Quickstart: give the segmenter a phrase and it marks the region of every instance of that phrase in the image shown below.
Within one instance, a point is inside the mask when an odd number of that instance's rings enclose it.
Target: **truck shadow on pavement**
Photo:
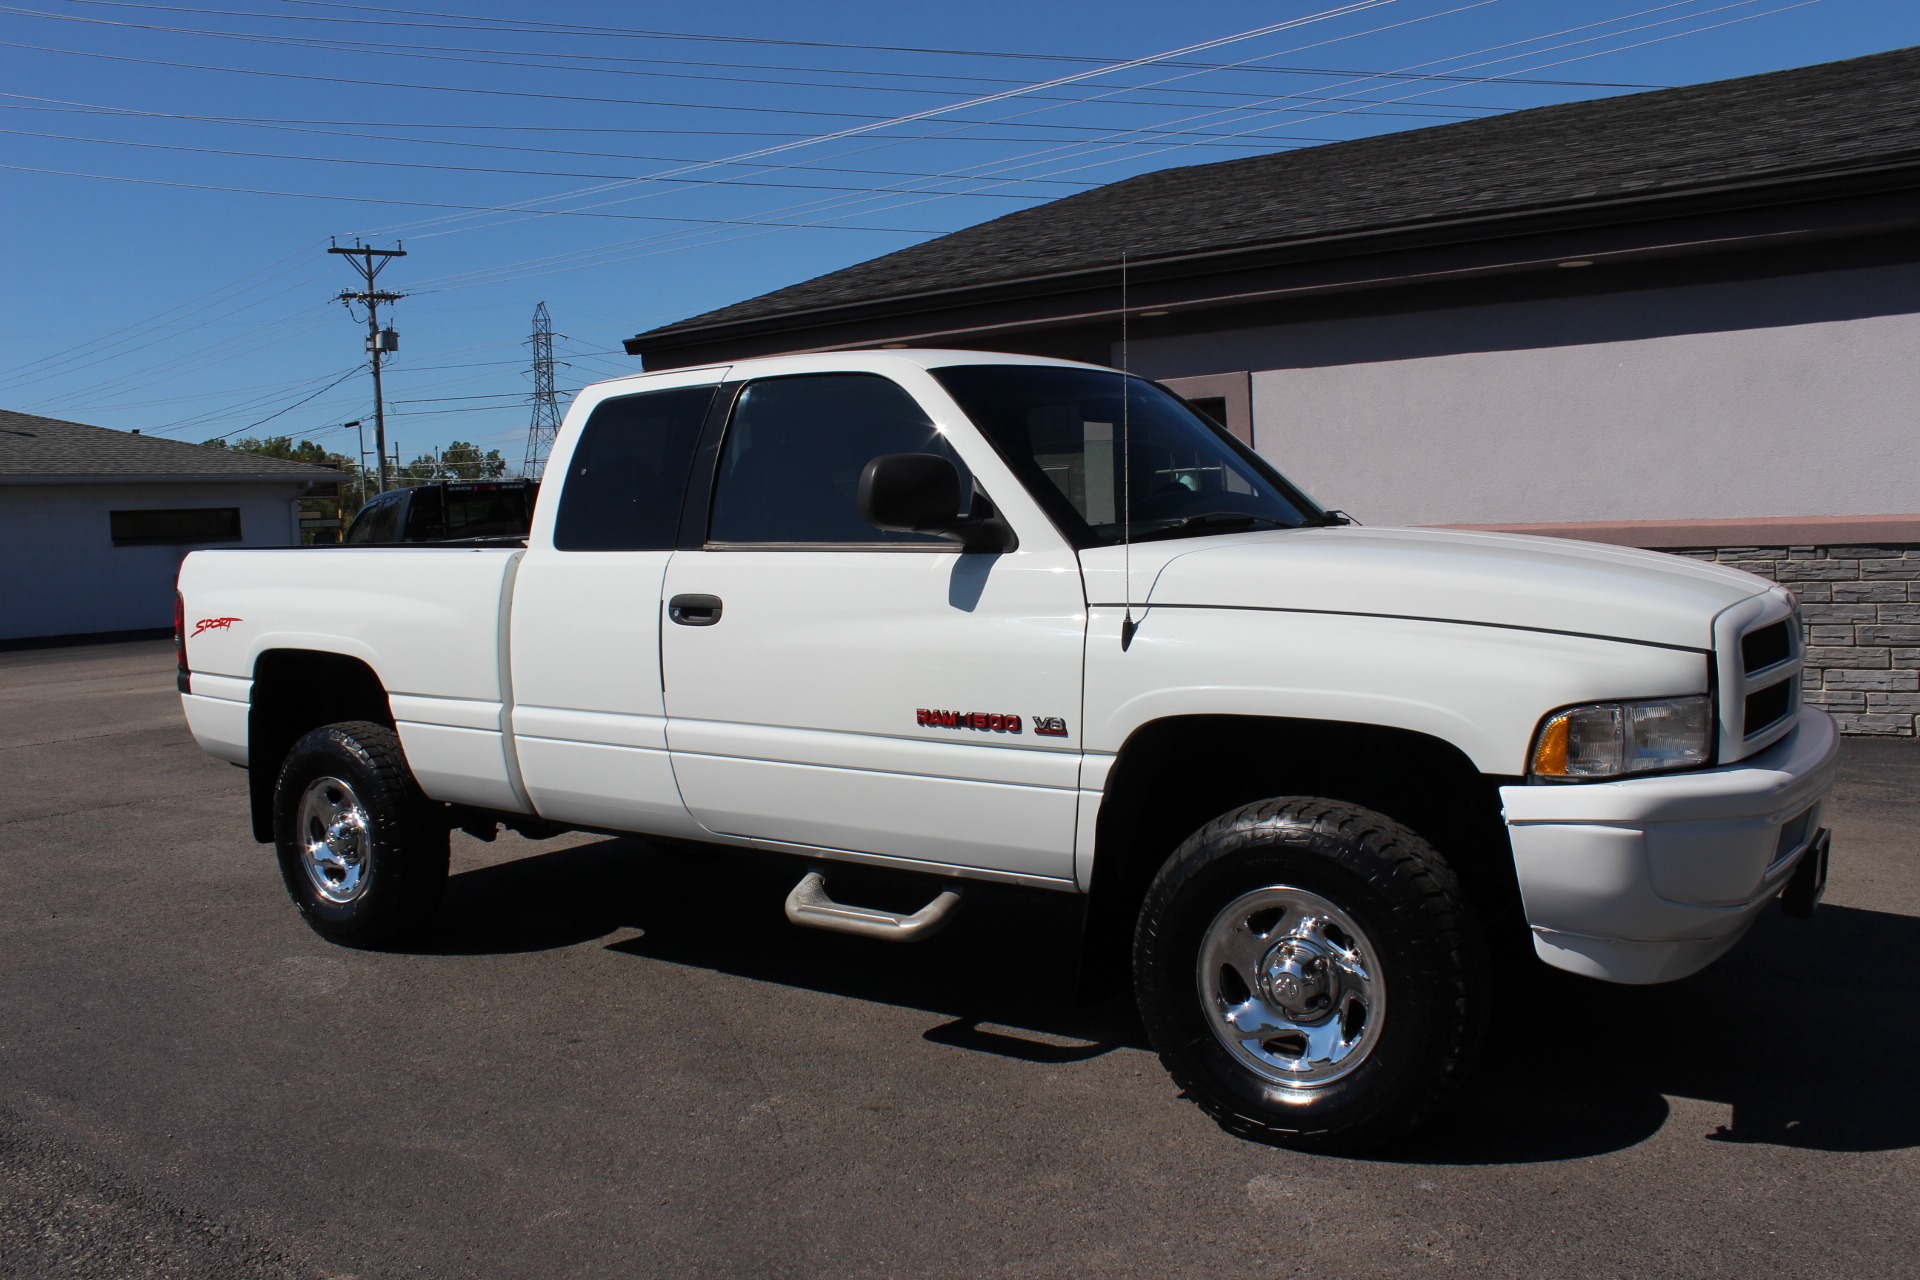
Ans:
[[[1698,1138],[1854,1153],[1920,1147],[1920,1093],[1911,1086],[1920,1051],[1920,918],[1828,904],[1808,923],[1768,913],[1735,951],[1699,976],[1658,987],[1617,987],[1538,968],[1503,991],[1475,1077],[1457,1105],[1411,1140],[1373,1159],[1416,1164],[1505,1164],[1577,1159],[1635,1146],[1671,1123],[1670,1097],[1699,1099],[1731,1108]],[[443,954],[505,954],[578,945],[635,929],[607,949],[626,955],[928,1012],[940,1018],[923,1035],[934,1043],[1028,1061],[1044,1069],[1147,1044],[1127,1001],[1089,1007],[1078,998],[1078,903],[1073,899],[974,885],[949,930],[926,943],[898,946],[791,926],[781,906],[801,867],[787,858],[623,838],[601,841],[461,873],[451,879],[438,933],[420,949]],[[887,873],[835,868],[831,888],[848,899],[901,910],[919,906],[925,884]]]

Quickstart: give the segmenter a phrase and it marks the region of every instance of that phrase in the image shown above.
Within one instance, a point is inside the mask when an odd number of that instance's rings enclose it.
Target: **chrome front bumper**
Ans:
[[[1693,974],[1730,949],[1787,882],[1821,828],[1821,810],[1835,770],[1839,737],[1829,714],[1804,707],[1794,730],[1764,752],[1732,765],[1694,772],[1586,785],[1522,785],[1500,789],[1523,901],[1537,954],[1550,965],[1592,977],[1623,983],[1660,983]]]

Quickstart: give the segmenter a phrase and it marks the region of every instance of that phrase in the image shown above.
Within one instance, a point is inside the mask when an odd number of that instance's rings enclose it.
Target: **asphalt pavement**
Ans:
[[[0,653],[0,1275],[105,1277],[1111,1276],[1911,1276],[1920,1243],[1920,743],[1849,740],[1831,816],[1836,848],[1828,900],[1810,923],[1774,914],[1706,974],[1656,989],[1545,980],[1505,1006],[1472,1090],[1445,1120],[1405,1147],[1363,1161],[1298,1155],[1227,1137],[1177,1095],[1125,1010],[1075,1003],[1071,903],[1009,894],[971,902],[940,939],[904,948],[791,928],[780,909],[795,872],[773,859],[577,834],[543,842],[455,838],[454,873],[436,935],[411,953],[358,952],[325,944],[295,917],[269,852],[249,838],[243,772],[200,753],[181,721],[165,642]]]

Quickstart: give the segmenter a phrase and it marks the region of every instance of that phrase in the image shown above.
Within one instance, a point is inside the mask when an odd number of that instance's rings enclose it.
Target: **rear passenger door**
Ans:
[[[789,849],[819,848],[879,855],[928,867],[969,867],[1052,881],[1071,880],[1079,768],[1078,723],[1085,608],[1076,558],[1057,533],[1028,519],[1015,552],[967,554],[940,537],[879,531],[861,518],[855,498],[860,473],[875,455],[906,452],[942,453],[957,464],[967,490],[976,472],[994,476],[986,491],[1006,509],[1016,483],[970,432],[949,438],[926,407],[898,382],[874,373],[811,373],[760,379],[739,388],[717,452],[709,513],[668,567],[662,647],[669,743],[680,791],[691,812],[712,832]],[[1059,734],[1038,734],[1036,722],[1058,717]]]
[[[668,835],[700,834],[679,798],[667,754],[659,643],[662,584],[677,535],[690,470],[722,369],[650,381],[642,393],[606,398],[593,408],[565,455],[551,458],[533,530],[513,588],[510,627],[512,726],[525,791],[538,814],[567,823]]]

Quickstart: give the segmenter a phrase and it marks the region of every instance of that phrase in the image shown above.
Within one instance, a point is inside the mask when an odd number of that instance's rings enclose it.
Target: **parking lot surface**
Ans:
[[[0,1273],[11,1276],[484,1277],[963,1275],[1913,1275],[1920,1232],[1920,744],[1850,740],[1831,817],[1836,846],[1829,898],[1811,923],[1770,914],[1730,957],[1692,980],[1641,990],[1546,979],[1505,1005],[1470,1096],[1412,1144],[1364,1161],[1298,1155],[1228,1138],[1177,1095],[1124,1008],[1084,1009],[1073,1000],[1072,903],[1012,896],[970,903],[942,938],[906,948],[790,928],[780,911],[794,868],[725,852],[578,835],[547,841],[454,839],[454,873],[436,935],[409,954],[358,952],[325,944],[296,919],[269,851],[249,838],[243,773],[198,751],[181,721],[165,642],[0,653]]]

